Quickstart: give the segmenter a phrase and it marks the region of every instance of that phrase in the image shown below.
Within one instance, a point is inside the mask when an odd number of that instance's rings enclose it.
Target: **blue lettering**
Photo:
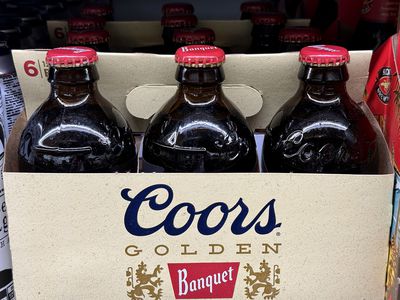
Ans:
[[[192,225],[196,215],[198,215],[197,230],[203,235],[210,235],[214,234],[222,229],[226,222],[230,213],[238,211],[237,215],[231,225],[231,230],[234,235],[243,235],[254,227],[255,232],[261,235],[265,235],[270,233],[275,229],[281,227],[281,223],[277,223],[275,209],[275,199],[273,199],[264,206],[251,221],[245,224],[250,210],[241,197],[231,209],[227,204],[220,202],[214,203],[202,210],[198,211],[192,203],[181,203],[172,208],[164,219],[159,224],[149,228],[142,227],[138,222],[140,208],[147,202],[150,209],[156,211],[166,210],[171,204],[173,200],[173,191],[170,186],[163,184],[156,184],[146,188],[133,197],[129,196],[130,189],[122,189],[121,194],[122,198],[130,202],[126,211],[124,220],[127,231],[135,236],[145,236],[153,234],[163,228],[168,235],[175,236],[185,233]],[[220,221],[215,226],[210,227],[207,222],[212,211],[219,208],[222,215]],[[186,223],[180,227],[176,227],[174,224],[176,217],[181,210],[184,210],[188,216]],[[161,192],[167,193],[166,199],[159,199]]]

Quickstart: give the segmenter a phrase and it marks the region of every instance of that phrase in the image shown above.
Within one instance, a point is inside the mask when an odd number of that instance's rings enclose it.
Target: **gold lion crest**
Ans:
[[[267,262],[264,259],[260,264],[259,268],[260,272],[255,272],[250,264],[246,264],[244,268],[248,274],[248,275],[244,280],[247,286],[245,289],[245,295],[247,299],[253,299],[261,292],[264,299],[274,299],[279,294],[280,290],[275,287],[280,284],[280,269],[278,265],[274,265],[273,269],[269,267]]]
[[[129,267],[126,272],[127,281],[126,284],[130,291],[126,292],[130,300],[144,300],[147,298],[146,295],[151,299],[157,300],[161,300],[162,293],[162,289],[160,288],[162,281],[158,276],[163,269],[158,264],[151,274],[147,274],[147,265],[142,261],[138,266],[138,267],[133,275],[133,268]],[[134,277],[135,274],[136,280]]]

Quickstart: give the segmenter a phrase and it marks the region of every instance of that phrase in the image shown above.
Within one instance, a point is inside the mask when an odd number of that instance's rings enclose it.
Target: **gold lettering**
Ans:
[[[211,247],[211,251],[208,253],[211,255],[215,255],[222,254],[224,251],[224,246],[221,244],[209,244],[209,247]],[[220,251],[217,251],[218,250]]]
[[[169,252],[169,248],[165,245],[158,245],[154,250],[156,254],[160,256],[164,256],[168,254]],[[162,253],[160,250],[160,249],[164,249]]]
[[[276,254],[280,253],[279,252],[279,247],[283,244],[279,243],[274,243],[273,246],[275,247],[273,247],[269,244],[262,244],[263,247],[264,245],[264,252],[263,250],[262,254],[267,254],[271,253],[268,251],[270,250]]]
[[[183,252],[181,252],[181,255],[197,255],[197,251],[192,252],[188,252],[188,248],[190,247],[190,244],[181,244],[182,249],[183,247]]]
[[[125,251],[126,255],[131,256],[137,256],[144,250],[140,250],[136,245],[128,245],[125,249]]]
[[[236,254],[251,254],[251,244],[236,244],[238,247],[238,252],[237,250]]]

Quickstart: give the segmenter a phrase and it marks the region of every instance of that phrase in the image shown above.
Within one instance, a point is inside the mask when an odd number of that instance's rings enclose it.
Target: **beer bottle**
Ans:
[[[162,10],[163,16],[182,15],[190,15],[194,14],[194,8],[192,4],[188,3],[167,3],[162,6]]]
[[[268,2],[254,1],[249,1],[247,2],[243,2],[240,7],[241,13],[241,18],[242,20],[247,19],[251,19],[252,15],[254,14],[271,11],[273,8],[272,4]]]
[[[222,49],[212,46],[193,45],[179,48],[175,56],[178,67],[176,73],[176,78],[179,83],[178,91],[152,119],[145,133],[143,145],[144,172],[251,172],[256,169],[257,159],[255,139],[244,117],[224,94],[221,87],[224,77],[222,65],[225,60],[225,55]]]
[[[108,32],[104,30],[98,30],[96,31],[91,31],[77,32],[71,31],[67,33],[67,41],[68,45],[73,46],[80,46],[89,47],[99,52],[110,52],[109,44],[110,36]]]
[[[364,2],[361,13],[361,17],[357,27],[353,38],[351,42],[351,48],[355,50],[368,50],[375,49],[378,47],[392,35],[397,32],[397,23],[399,6],[400,0],[364,0]]]
[[[164,53],[174,53],[173,35],[176,30],[185,29],[190,29],[196,26],[198,21],[196,15],[174,15],[172,16],[166,16],[162,17],[161,23],[163,27],[162,37],[164,41],[164,49],[165,47]]]
[[[88,17],[100,17],[105,19],[108,21],[112,21],[113,19],[113,10],[111,6],[106,4],[101,5],[99,4],[86,4],[81,10],[81,16]]]
[[[384,141],[382,134],[373,118],[369,118],[365,112],[364,107],[352,100],[346,90],[346,82],[349,78],[347,64],[350,59],[348,51],[344,48],[337,46],[322,45],[305,47],[300,52],[301,67],[298,76],[300,83],[299,88],[295,95],[283,105],[275,115],[266,130],[263,151],[263,169],[269,172],[326,173],[361,174],[379,174],[379,159]]]
[[[20,170],[24,172],[90,172],[94,173],[101,172],[136,172],[137,164],[137,157],[134,138],[131,130],[127,122],[118,110],[99,93],[96,82],[99,78],[95,64],[98,59],[96,52],[92,49],[83,47],[67,47],[49,50],[46,57],[46,62],[50,65],[48,82],[52,85],[48,99],[33,113],[22,133],[18,151]]]
[[[68,20],[68,25],[69,31],[81,32],[82,31],[92,31],[103,30],[105,25],[105,19],[98,17],[90,17],[84,18],[80,17],[76,17]]]
[[[213,45],[215,38],[215,34],[213,30],[208,28],[198,28],[194,29],[179,30],[175,31],[173,35],[173,39],[175,51],[181,47],[188,45]]]
[[[309,27],[288,27],[281,30],[279,34],[280,50],[282,52],[290,52],[299,51],[303,48],[307,46],[313,45],[320,44],[322,40],[322,36],[319,30],[315,28]]]
[[[278,37],[281,30],[285,25],[286,21],[286,18],[284,14],[279,12],[270,12],[268,13],[264,13],[253,15],[251,20],[253,24],[252,35],[252,44],[250,49],[250,53],[275,53],[279,51],[279,41]]]

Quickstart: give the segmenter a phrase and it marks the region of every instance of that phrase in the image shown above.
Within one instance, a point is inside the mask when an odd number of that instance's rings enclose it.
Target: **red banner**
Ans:
[[[171,279],[176,299],[205,299],[232,298],[234,292],[239,265],[238,261],[231,263],[172,263],[168,264]]]

